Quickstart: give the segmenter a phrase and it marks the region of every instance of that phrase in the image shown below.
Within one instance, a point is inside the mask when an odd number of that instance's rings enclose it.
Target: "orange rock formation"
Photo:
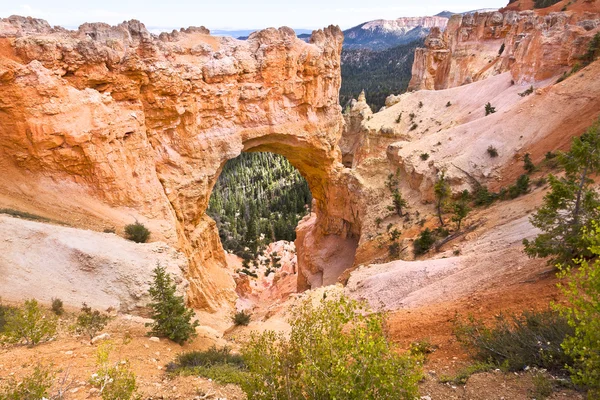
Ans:
[[[292,28],[268,29],[252,34],[247,41],[214,37],[204,28],[189,28],[158,36],[150,34],[141,22],[130,21],[114,27],[104,24],[84,24],[75,32],[49,26],[45,21],[14,16],[0,21],[0,163],[11,179],[1,181],[6,193],[26,193],[30,187],[40,188],[23,201],[34,205],[37,193],[46,192],[45,206],[58,211],[77,208],[83,219],[99,218],[91,203],[118,211],[102,215],[103,223],[117,225],[128,215],[151,223],[153,238],[168,240],[189,257],[189,304],[209,311],[231,306],[236,298],[234,281],[228,271],[215,223],[205,213],[210,193],[224,163],[245,151],[270,151],[284,155],[307,179],[316,202],[315,219],[308,232],[314,243],[332,236],[355,244],[360,228],[356,220],[337,144],[343,123],[338,102],[342,32],[335,26],[313,32],[310,44],[297,39]],[[299,240],[298,245],[306,277],[323,271],[323,254],[314,259]],[[87,199],[75,207],[65,205],[78,196]]]
[[[444,33],[434,27],[425,42],[426,48],[416,50],[413,68],[413,76],[408,90],[436,90],[454,87],[484,79],[510,70],[516,82],[532,82],[546,79],[568,70],[586,50],[588,43],[600,26],[600,13],[557,12],[543,15],[533,11],[506,11],[452,16]]]

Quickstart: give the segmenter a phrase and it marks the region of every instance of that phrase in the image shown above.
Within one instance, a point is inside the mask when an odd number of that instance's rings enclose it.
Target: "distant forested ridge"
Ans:
[[[300,174],[284,157],[271,153],[243,153],[238,157],[227,162],[213,190],[207,213],[216,221],[223,247],[248,261],[254,260],[267,244],[280,240],[295,241],[295,229],[299,221],[308,213],[312,198],[307,182]]]
[[[344,107],[353,98],[357,98],[361,91],[365,90],[367,101],[374,113],[385,105],[385,99],[392,94],[399,94],[405,92],[411,79],[415,49],[424,45],[424,38],[384,50],[357,49],[353,50],[342,49],[342,64],[341,68],[342,82],[340,92],[340,104]]]

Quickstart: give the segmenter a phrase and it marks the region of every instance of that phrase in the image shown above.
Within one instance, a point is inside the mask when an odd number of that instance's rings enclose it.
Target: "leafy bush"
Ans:
[[[101,314],[98,310],[93,310],[85,303],[83,303],[80,314],[78,315],[75,329],[77,333],[85,335],[92,339],[100,332],[104,329],[110,320],[110,316]]]
[[[0,389],[0,400],[38,400],[50,397],[49,396],[48,392],[52,385],[54,375],[50,369],[44,368],[38,365],[31,374],[23,378],[21,382],[17,381],[15,378],[11,376]]]
[[[294,400],[299,399],[414,399],[418,392],[417,384],[422,375],[416,364],[416,358],[406,355],[400,355],[391,347],[384,334],[384,317],[379,314],[364,314],[365,308],[358,303],[342,297],[336,298],[329,297],[316,306],[310,300],[306,300],[293,311],[291,319],[291,332],[290,337],[270,331],[253,335],[242,351],[249,373],[248,380],[241,384],[249,399],[265,400],[278,399]]]
[[[64,309],[62,300],[58,298],[53,298],[52,300],[52,304],[51,309],[57,316],[61,316],[64,312]]]
[[[422,101],[419,101],[418,106],[420,108],[424,107],[422,106],[424,105]]]
[[[233,320],[235,326],[248,326],[251,320],[251,314],[246,312],[245,310],[243,310],[236,312],[232,317],[232,322]]]
[[[537,367],[559,372],[564,370],[565,365],[572,365],[573,359],[562,349],[561,344],[567,335],[571,335],[574,330],[569,325],[566,318],[562,317],[558,312],[549,310],[540,312],[525,312],[521,315],[513,315],[509,317],[504,314],[497,316],[494,326],[488,327],[481,322],[471,318],[466,322],[456,322],[455,333],[458,339],[472,354],[475,359],[514,371],[522,370],[526,367]]]
[[[190,322],[194,314],[193,310],[186,308],[183,297],[176,295],[176,286],[170,276],[159,263],[156,267],[153,271],[153,283],[148,291],[153,301],[148,305],[152,310],[152,318],[155,322],[145,325],[151,327],[149,334],[167,338],[181,345],[190,339],[196,336],[195,328],[199,325],[198,321]]]
[[[578,269],[573,269],[566,265],[562,267],[560,275],[564,283],[560,287],[569,301],[564,305],[558,307],[566,318],[572,330],[563,343],[563,348],[567,354],[575,360],[575,364],[569,367],[572,379],[575,383],[587,386],[590,390],[590,398],[600,398],[600,301],[600,262],[597,258],[600,254],[600,225],[595,221],[591,230],[584,233],[584,240],[589,243],[589,249],[595,261],[582,260],[578,262]]]
[[[23,307],[13,309],[4,315],[5,322],[4,331],[4,340],[10,343],[18,343],[24,341],[28,345],[32,346],[36,345],[42,341],[51,339],[56,334],[57,326],[56,316],[47,315],[40,307],[36,299],[30,300],[26,300]]]
[[[425,161],[429,159],[429,154],[427,153],[422,153],[420,156],[421,160]]]
[[[494,158],[498,156],[498,152],[496,148],[494,146],[490,145],[487,149],[487,152],[490,157]]]
[[[491,103],[488,102],[485,106],[485,115],[487,116],[496,112],[495,106],[494,108],[491,104]]]
[[[418,128],[418,124],[414,123],[413,123],[410,128],[410,131],[413,131],[417,129]]]
[[[150,231],[140,222],[136,221],[134,224],[130,224],[125,226],[125,234],[127,239],[133,241],[137,243],[146,243],[150,236]]]
[[[89,382],[94,386],[99,389],[103,400],[129,400],[133,398],[137,389],[136,377],[133,371],[128,368],[126,363],[119,362],[111,364],[109,360],[109,356],[112,346],[108,343],[104,343],[98,348],[97,355],[97,362],[98,368],[97,372],[92,375]]]
[[[413,244],[414,248],[414,253],[418,256],[426,253],[432,246],[436,242],[433,234],[428,227],[425,230],[421,232],[417,239],[415,239]]]
[[[446,105],[446,107],[448,107],[452,106],[452,104],[449,100]]]
[[[396,123],[400,123],[402,118],[402,113],[400,113],[396,119]]]

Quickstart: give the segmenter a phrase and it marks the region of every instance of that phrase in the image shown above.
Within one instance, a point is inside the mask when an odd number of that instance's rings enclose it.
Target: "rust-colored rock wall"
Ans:
[[[464,15],[456,15],[451,18],[446,29],[443,33],[438,29],[433,29],[426,41],[426,48],[416,49],[412,80],[409,85],[409,90],[436,90],[454,87],[480,80],[509,71],[518,83],[544,80],[566,71],[578,61],[578,57],[585,53],[589,41],[600,28],[600,14],[594,13],[556,12],[541,15],[533,11],[507,11],[503,12],[479,13]]]
[[[286,156],[307,179],[316,202],[316,222],[313,228],[320,235],[357,236],[360,230],[347,188],[338,147],[343,122],[338,101],[340,82],[340,55],[343,36],[339,28],[333,26],[314,32],[309,44],[297,39],[290,28],[269,29],[252,34],[247,41],[213,37],[203,28],[191,28],[157,36],[150,34],[139,21],[130,21],[114,27],[104,24],[84,24],[76,32],[50,28],[45,21],[16,17],[0,20],[0,162],[8,168],[24,171],[29,182],[45,179],[63,182],[57,190],[68,196],[72,187],[115,209],[131,210],[149,220],[159,221],[161,229],[153,232],[154,237],[168,239],[186,253],[190,261],[190,282],[189,301],[195,307],[211,310],[230,305],[235,299],[235,283],[226,269],[225,259],[214,222],[205,215],[210,193],[225,162],[245,151],[272,151]],[[309,269],[324,269],[324,265],[311,265]]]

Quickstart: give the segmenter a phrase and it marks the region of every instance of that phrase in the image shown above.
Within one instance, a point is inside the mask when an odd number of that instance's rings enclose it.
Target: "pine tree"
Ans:
[[[176,295],[176,286],[171,277],[161,265],[157,263],[156,267],[153,271],[153,283],[149,289],[149,293],[153,301],[149,305],[153,312],[152,315],[154,322],[145,325],[151,327],[149,334],[167,338],[181,345],[196,335],[195,328],[199,325],[198,321],[190,322],[194,314],[193,310],[186,308],[183,297]]]
[[[571,264],[574,258],[590,257],[589,244],[581,232],[592,229],[592,221],[600,219],[600,199],[598,193],[593,186],[593,180],[589,177],[600,173],[600,119],[579,138],[574,138],[571,150],[567,153],[559,153],[558,160],[564,171],[564,177],[549,175],[548,180],[551,189],[544,198],[544,203],[530,219],[532,224],[543,232],[532,241],[524,239],[525,251],[531,257],[551,257],[549,263],[554,264],[558,263]]]
[[[452,217],[452,221],[457,224],[456,231],[460,231],[462,221],[466,218],[471,209],[470,208],[465,200],[462,199],[452,204],[452,210],[454,215]]]
[[[445,172],[443,170],[434,186],[434,191],[436,199],[436,210],[437,214],[440,224],[440,226],[444,226],[443,213],[444,209],[446,206],[447,200],[450,195],[450,187],[445,177]]]

